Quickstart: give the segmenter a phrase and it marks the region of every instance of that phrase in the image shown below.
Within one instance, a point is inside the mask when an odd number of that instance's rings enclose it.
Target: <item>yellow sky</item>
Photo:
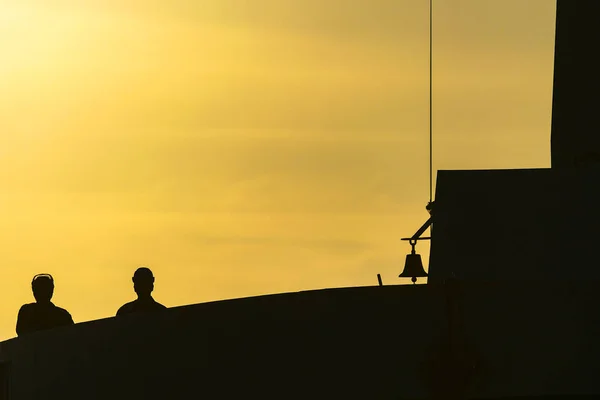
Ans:
[[[113,315],[121,304],[134,298],[130,278],[137,265],[149,265],[157,277],[155,298],[169,306],[251,295],[328,287],[373,285],[379,272],[387,284],[410,283],[397,279],[409,246],[398,239],[412,234],[427,217],[424,207],[428,199],[428,5],[426,0],[192,0],[57,0],[0,0],[0,305],[0,338],[13,337],[16,312],[22,303],[32,301],[29,282],[35,273],[51,272],[56,278],[55,303],[69,310],[77,322]],[[548,167],[555,0],[435,0],[434,53],[434,165],[435,169]]]

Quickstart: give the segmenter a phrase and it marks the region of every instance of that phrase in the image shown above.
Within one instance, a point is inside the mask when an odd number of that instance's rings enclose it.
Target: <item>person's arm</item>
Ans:
[[[71,315],[68,311],[65,311],[66,315],[66,319],[65,317],[66,322],[65,325],[73,325],[75,324]]]
[[[126,305],[122,305],[124,306],[121,306],[118,310],[116,314],[116,316],[121,316],[125,314],[126,314]]]
[[[26,333],[27,333],[27,313],[25,305],[19,309],[19,310],[17,318],[16,329],[17,336],[20,336]]]

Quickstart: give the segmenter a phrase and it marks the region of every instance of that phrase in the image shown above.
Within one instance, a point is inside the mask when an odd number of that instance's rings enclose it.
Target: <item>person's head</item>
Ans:
[[[150,296],[150,295],[154,288],[154,281],[155,279],[150,269],[146,267],[141,267],[136,270],[132,279],[134,284],[134,289],[138,296],[145,297]]]
[[[49,274],[39,274],[33,277],[32,284],[32,288],[33,294],[35,298],[38,303],[49,302],[53,296],[54,286],[54,282],[52,276]]]

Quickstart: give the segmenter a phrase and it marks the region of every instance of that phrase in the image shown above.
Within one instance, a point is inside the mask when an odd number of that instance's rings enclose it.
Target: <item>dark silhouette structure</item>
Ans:
[[[600,357],[600,269],[597,265],[598,225],[600,221],[600,169],[595,168],[594,112],[600,99],[594,96],[600,77],[594,69],[593,51],[600,40],[600,30],[595,22],[600,12],[600,0],[558,0],[551,169],[480,171],[440,171],[437,175],[428,284],[343,288],[272,295],[171,308],[161,313],[136,313],[129,318],[110,318],[0,342],[0,396],[14,400],[103,400],[109,398],[136,400],[205,398],[226,399],[248,398],[289,399],[532,399],[600,399],[598,364]],[[154,279],[146,270],[135,283],[149,299]]]
[[[563,168],[598,160],[600,152],[600,136],[595,130],[599,106],[600,80],[597,75],[600,68],[600,58],[596,55],[599,37],[598,20],[600,13],[600,2],[593,0],[557,0],[553,94],[553,107],[551,133],[551,162],[553,168]]]
[[[145,267],[141,267],[136,270],[132,279],[134,286],[134,290],[138,297],[137,299],[124,305],[118,310],[116,315],[122,315],[141,312],[152,312],[165,310],[167,307],[155,301],[151,294],[154,288],[154,283],[155,279],[151,270]]]
[[[429,399],[434,398],[491,399],[513,398],[532,399],[568,399],[600,394],[596,365],[600,355],[598,341],[600,314],[596,311],[600,298],[597,281],[582,281],[567,285],[542,279],[528,282],[516,280],[505,282],[457,282],[453,289],[446,284],[402,285],[344,288],[272,295],[175,307],[159,313],[139,313],[126,318],[108,318],[11,340],[0,344],[0,363],[5,362],[8,368],[13,400],[80,400],[120,399],[151,400],[199,398],[222,399]]]
[[[50,274],[37,274],[32,281],[32,290],[36,302],[23,305],[19,310],[16,327],[16,331],[18,336],[38,331],[64,326],[73,325],[74,323],[70,313],[64,309],[56,306],[51,301],[54,290],[54,280]]]

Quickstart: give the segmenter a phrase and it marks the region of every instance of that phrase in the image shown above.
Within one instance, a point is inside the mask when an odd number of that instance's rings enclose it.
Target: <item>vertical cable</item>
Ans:
[[[429,195],[429,201],[432,202],[433,192],[433,162],[432,158],[433,154],[432,137],[432,70],[432,32],[433,34],[432,25],[433,20],[432,5],[432,0],[429,0],[429,176],[430,180]]]

